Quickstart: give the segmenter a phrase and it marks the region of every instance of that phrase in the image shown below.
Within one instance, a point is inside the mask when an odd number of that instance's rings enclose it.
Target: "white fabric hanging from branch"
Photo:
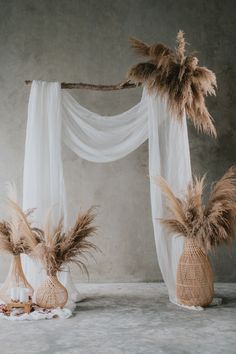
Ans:
[[[176,194],[182,192],[191,179],[191,167],[189,146],[186,120],[183,116],[182,124],[174,117],[170,113],[165,99],[159,97],[147,96],[148,103],[149,141],[149,173],[150,177],[157,176],[162,176],[168,183]],[[176,304],[176,275],[178,262],[183,250],[184,240],[183,236],[177,235],[170,235],[167,230],[157,219],[166,217],[167,206],[163,195],[159,187],[150,180],[151,204],[153,222],[156,248],[159,264],[163,278],[167,286],[170,300]]]
[[[32,84],[29,103],[24,172],[23,209],[37,207],[36,216],[37,225],[41,226],[48,208],[53,206],[55,224],[62,213],[66,214],[66,210],[63,173],[61,155],[61,138],[79,156],[90,161],[101,163],[117,160],[125,156],[140,146],[145,140],[149,139],[149,172],[150,176],[162,175],[176,193],[180,192],[191,178],[191,169],[186,121],[185,116],[181,125],[169,112],[165,99],[154,95],[150,95],[144,90],[140,103],[122,114],[107,117],[96,114],[84,108],[67,92],[60,89],[60,84],[35,81]],[[161,271],[169,292],[170,300],[175,302],[175,282],[177,263],[183,248],[183,236],[169,236],[159,223],[157,219],[164,215],[166,208],[159,188],[151,182],[151,202],[155,239],[158,258]],[[27,277],[35,287],[43,276],[42,272],[35,272],[40,266],[33,267],[30,260],[26,257],[24,264]]]
[[[64,181],[61,154],[61,91],[60,84],[34,81],[31,90],[28,107],[28,118],[26,135],[25,152],[23,183],[23,211],[31,208],[35,208],[34,217],[34,225],[41,228],[47,214],[51,208],[52,218],[52,222],[55,226],[62,215],[64,218],[65,227],[67,216],[66,210]],[[31,285],[36,288],[44,278],[45,274],[41,265],[35,262],[26,255],[22,255],[22,262],[25,273]],[[65,272],[60,273],[60,279],[67,288],[69,296],[69,302],[81,299],[73,284],[67,267],[65,267]]]
[[[148,117],[146,96],[143,94],[140,102],[129,110],[121,114],[113,116],[102,116],[92,112],[83,107],[67,92],[63,90],[62,93],[63,139],[67,146],[79,156],[89,161],[96,162],[109,162],[117,160],[127,155],[139,147],[148,137],[148,132],[147,117]]]

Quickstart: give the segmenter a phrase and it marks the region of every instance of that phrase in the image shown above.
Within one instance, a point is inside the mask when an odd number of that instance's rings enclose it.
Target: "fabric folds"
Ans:
[[[83,107],[67,92],[63,90],[62,95],[63,135],[63,139],[69,148],[82,158],[94,162],[109,162],[117,160],[127,155],[139,147],[148,137],[147,114],[146,96],[144,94],[140,102],[129,110],[121,114],[113,116],[102,116],[92,112]]]

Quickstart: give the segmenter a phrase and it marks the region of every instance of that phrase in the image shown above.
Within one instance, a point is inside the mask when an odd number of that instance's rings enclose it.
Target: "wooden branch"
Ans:
[[[100,91],[110,91],[126,89],[133,88],[140,86],[142,84],[135,84],[131,83],[128,81],[124,82],[122,82],[117,84],[111,85],[100,85],[84,83],[68,83],[62,82],[61,84],[61,88],[64,89],[84,89]],[[25,84],[27,85],[31,85],[33,81],[29,80],[25,80]]]

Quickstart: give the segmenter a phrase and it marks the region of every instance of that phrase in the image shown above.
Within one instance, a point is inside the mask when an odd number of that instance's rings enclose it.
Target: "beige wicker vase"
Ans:
[[[29,283],[28,282],[24,274],[22,267],[20,255],[14,255],[12,258],[12,262],[10,267],[9,272],[5,281],[0,289],[0,299],[6,303],[9,303],[11,300],[10,294],[11,288],[22,287],[27,288],[28,290],[28,294],[32,297],[33,293],[33,289]]]
[[[206,307],[212,302],[214,293],[213,277],[213,273],[211,265],[208,257],[198,245],[191,239],[186,239],[185,241],[184,250],[180,258],[177,270],[176,293],[178,303],[185,305],[192,306],[199,306]]]
[[[37,289],[35,294],[36,304],[43,308],[49,309],[52,308],[56,308],[58,307],[63,308],[65,305],[68,299],[68,294],[67,290],[59,281],[56,275],[47,275],[47,276],[45,280]]]

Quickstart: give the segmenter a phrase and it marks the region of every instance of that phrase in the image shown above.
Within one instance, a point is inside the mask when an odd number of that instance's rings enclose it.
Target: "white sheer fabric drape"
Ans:
[[[59,84],[34,81],[32,85],[29,103],[24,172],[23,209],[37,207],[35,216],[37,225],[41,226],[48,208],[53,206],[55,223],[63,212],[66,216],[64,184],[61,156],[61,139],[79,156],[90,161],[101,163],[117,160],[125,156],[142,144],[145,140],[149,139],[149,172],[150,176],[162,175],[176,192],[180,192],[191,177],[191,171],[186,120],[181,124],[173,117],[171,117],[164,98],[148,95],[145,90],[139,103],[126,112],[113,116],[105,117],[92,112],[81,106],[68,92],[61,90]],[[170,237],[161,226],[157,219],[163,216],[166,210],[160,189],[151,182],[151,202],[154,230],[158,259],[163,278],[167,286],[171,301],[175,302],[175,279],[177,263],[183,248],[183,238],[179,236]],[[24,262],[26,275],[35,287],[43,275],[38,266],[32,267],[32,261],[27,257]]]
[[[56,225],[61,216],[64,215],[65,227],[67,217],[65,199],[64,181],[61,154],[61,93],[60,84],[33,81],[28,106],[28,117],[25,148],[24,172],[23,177],[23,209],[35,208],[34,217],[34,226],[41,227],[50,208],[53,225]],[[22,263],[26,275],[31,285],[36,288],[44,278],[45,274],[41,265],[35,262],[27,256],[23,255]],[[72,282],[68,267],[65,267],[65,272],[60,272],[60,279],[67,288],[69,295],[69,301],[78,301],[80,297]]]
[[[70,149],[74,151],[79,156],[89,161],[103,163],[117,160],[127,155],[139,147],[148,137],[148,132],[147,117],[148,117],[146,96],[143,94],[141,101],[129,110],[121,114],[107,117],[99,115],[90,111],[83,107],[67,92],[63,90],[62,95],[63,139]]]
[[[164,281],[167,286],[169,295],[171,301],[176,303],[176,274],[179,257],[182,253],[184,240],[183,236],[177,235],[170,235],[166,229],[160,223],[158,219],[166,216],[167,207],[165,204],[165,199],[160,189],[156,184],[152,183],[152,177],[157,176],[163,176],[176,194],[180,193],[184,189],[191,178],[191,170],[189,146],[186,120],[185,116],[181,125],[174,116],[172,117],[167,107],[166,100],[159,97],[147,96],[147,100],[149,129],[149,173],[151,178],[150,182],[151,204],[154,231],[156,248],[159,264]]]

